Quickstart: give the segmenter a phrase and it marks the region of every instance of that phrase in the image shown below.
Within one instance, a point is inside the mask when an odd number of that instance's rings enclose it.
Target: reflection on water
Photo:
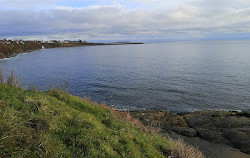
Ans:
[[[69,92],[80,97],[87,96],[95,101],[100,102],[123,109],[143,109],[177,111],[187,111],[212,109],[227,110],[246,110],[250,109],[250,40],[240,40],[238,41],[211,41],[189,42],[178,42],[158,43],[139,45],[92,46],[86,47],[60,48],[43,50],[25,54],[6,60],[0,60],[0,67],[6,71],[14,70],[17,74],[26,83],[37,85],[43,90],[56,82],[69,83]]]

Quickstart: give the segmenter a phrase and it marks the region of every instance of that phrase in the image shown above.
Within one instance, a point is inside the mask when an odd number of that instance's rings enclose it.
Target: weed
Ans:
[[[0,69],[0,84],[3,83],[4,83],[4,74],[3,70]]]

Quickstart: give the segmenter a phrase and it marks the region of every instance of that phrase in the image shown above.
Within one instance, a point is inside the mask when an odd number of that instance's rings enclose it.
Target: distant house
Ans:
[[[80,43],[88,43],[85,41],[83,41],[79,39],[77,42]]]
[[[12,40],[7,40],[5,43],[7,44],[14,43],[14,41]]]
[[[51,40],[47,43],[60,43],[60,41],[55,40]]]
[[[56,40],[51,40],[49,41],[47,42],[49,43],[56,43]]]
[[[70,40],[64,40],[63,43],[70,43]]]
[[[25,41],[21,40],[19,40],[20,45],[21,44],[25,44]]]

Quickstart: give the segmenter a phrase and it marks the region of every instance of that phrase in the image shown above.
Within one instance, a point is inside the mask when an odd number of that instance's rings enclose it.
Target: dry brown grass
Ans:
[[[0,69],[0,84],[3,83],[4,83],[4,74],[3,70]]]
[[[100,106],[105,109],[109,110],[111,113],[115,115],[119,118],[121,118],[131,123],[142,131],[150,134],[158,134],[160,130],[154,127],[146,126],[141,122],[137,119],[132,118],[132,117],[129,112],[130,111],[121,111],[114,108],[109,107],[104,104],[101,104]]]
[[[187,144],[180,139],[178,140],[173,140],[170,138],[169,138],[171,146],[170,152],[171,150],[171,156],[167,157],[170,158],[205,158],[202,152],[196,148],[192,146]],[[155,126],[146,126],[141,122],[137,119],[133,119],[129,112],[130,111],[120,111],[114,108],[110,108],[104,104],[93,103],[96,105],[98,105],[105,109],[109,110],[110,111],[117,116],[119,117],[117,118],[122,118],[131,123],[135,126],[139,128],[141,131],[146,132],[150,134],[160,134],[160,128],[156,128]],[[90,99],[87,99],[88,102],[91,102]]]
[[[168,157],[170,158],[205,158],[205,157],[202,152],[198,150],[198,149],[183,142],[184,141],[180,139],[178,140],[171,140],[171,146],[172,144],[171,151],[171,156]]]
[[[168,157],[171,158],[205,158],[201,151],[196,148],[192,146],[187,144],[180,139],[178,140],[173,140],[170,138],[169,138],[171,143],[170,144],[172,145],[170,151],[171,149],[171,156]],[[117,116],[122,118],[129,122],[130,122],[141,130],[141,131],[146,132],[150,134],[160,134],[160,128],[158,128],[151,126],[146,126],[141,122],[137,119],[133,119],[129,113],[128,111],[120,111],[116,109],[105,106],[107,105],[102,105],[102,107],[107,109]]]
[[[16,86],[20,86],[21,84],[18,80],[17,76],[15,75],[13,71],[11,71],[11,72],[7,77],[7,84],[9,85]]]
[[[3,83],[5,83],[12,86],[21,87],[25,84],[19,79],[18,78],[14,72],[12,71],[8,74],[7,74],[6,78],[7,76],[7,80],[5,80],[5,75],[3,70],[1,68],[0,71],[0,84]]]
[[[132,118],[132,117],[129,112],[130,111],[121,111],[116,109],[112,107],[108,107],[107,105],[103,104],[101,104],[91,101],[91,99],[87,97],[86,98],[85,96],[84,101],[87,103],[98,106],[102,107],[102,108],[107,110],[109,111],[116,116],[116,118],[122,119],[121,118],[128,122],[132,123],[134,126],[138,127],[141,131],[151,134],[159,134],[160,128],[158,128],[151,126],[146,126],[141,122],[137,119]]]

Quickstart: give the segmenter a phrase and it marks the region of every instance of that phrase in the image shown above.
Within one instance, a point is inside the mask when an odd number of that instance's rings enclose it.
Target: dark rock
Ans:
[[[229,128],[244,127],[250,125],[250,119],[245,117],[241,117],[229,116],[231,117],[227,117],[223,118],[215,123],[215,126],[218,128]]]
[[[179,134],[184,136],[191,137],[196,137],[216,143],[222,143],[230,145],[236,147],[242,151],[246,153],[250,154],[250,121],[249,112],[237,112],[215,111],[202,111],[198,112],[188,113],[173,114],[169,114],[161,112],[162,113],[156,112],[146,112],[142,115],[138,113],[131,114],[137,118],[143,117],[139,120],[144,120],[144,124],[157,125],[157,120],[161,126],[158,125],[157,127],[160,127],[165,130],[171,130],[171,132]]]
[[[242,130],[233,129],[229,129],[229,130],[224,132],[223,134],[234,146],[238,148],[242,151],[246,153],[250,154],[250,130],[240,131]]]
[[[180,116],[176,115],[177,116],[167,116],[164,123],[166,125],[164,126],[171,127],[188,127],[188,125],[186,121],[183,117],[184,116]]]
[[[241,113],[238,113],[235,115],[242,116],[250,118],[250,112],[239,112]]]
[[[185,114],[190,114],[190,112],[181,112],[177,113],[177,115],[182,116],[187,115]]]
[[[199,137],[203,139],[208,140],[215,143],[222,143],[226,141],[224,140],[221,132],[220,131],[205,129],[201,128],[203,129],[197,129],[198,135]]]
[[[193,127],[197,127],[208,126],[206,125],[211,124],[211,114],[210,116],[206,114],[204,115],[196,115],[192,116],[194,115],[189,115],[189,117],[184,116],[184,117],[188,123],[189,126],[195,128]]]
[[[193,137],[197,135],[197,131],[195,129],[186,127],[176,127],[171,129],[178,134],[183,135],[189,137]]]

